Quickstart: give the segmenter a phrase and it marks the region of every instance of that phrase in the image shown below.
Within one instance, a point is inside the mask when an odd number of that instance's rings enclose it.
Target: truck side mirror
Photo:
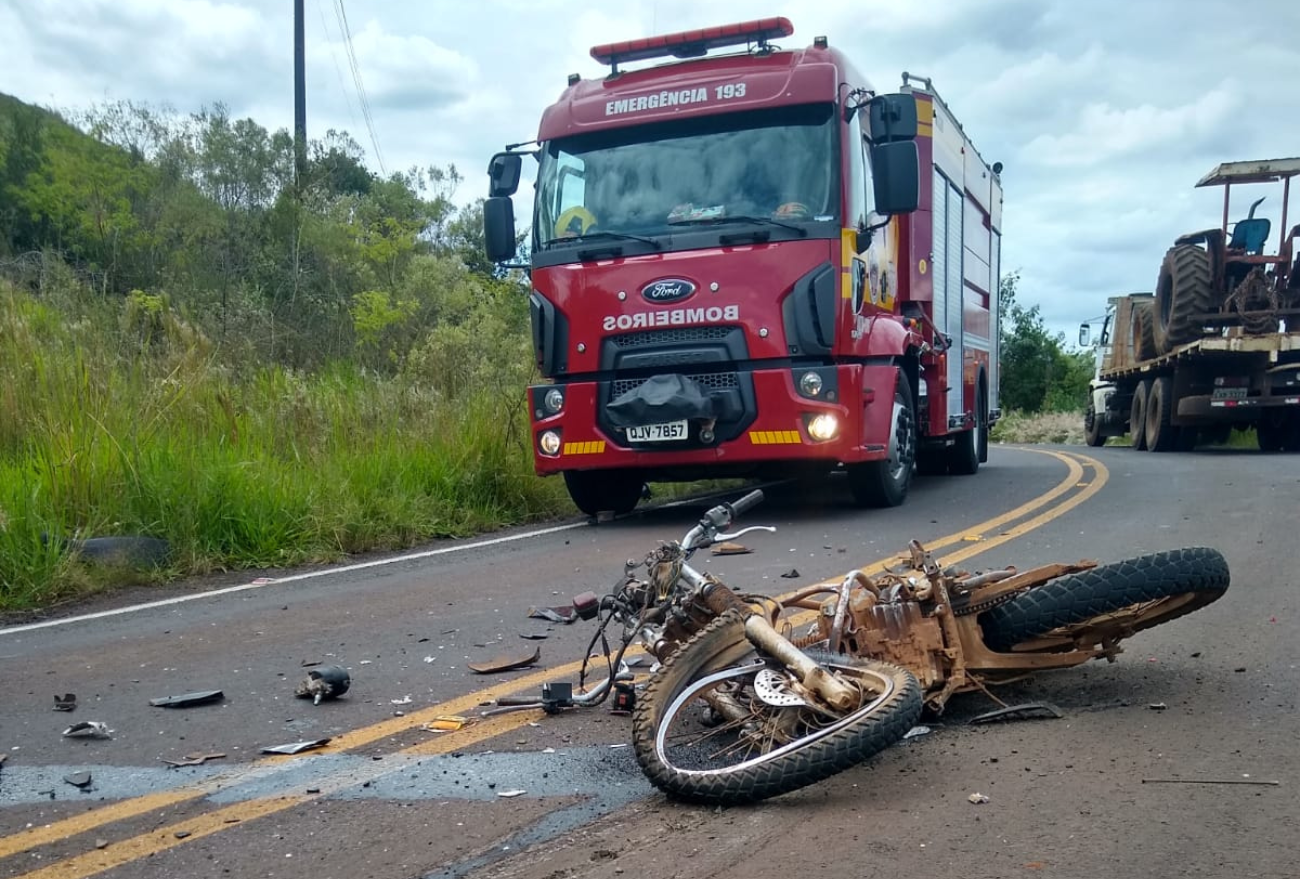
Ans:
[[[503,262],[513,259],[517,252],[515,224],[512,199],[507,196],[494,196],[485,200],[483,210],[486,256],[493,262]]]
[[[1087,322],[1080,324],[1078,341],[1079,347],[1088,347],[1090,340],[1090,326]]]
[[[506,153],[495,154],[490,161],[488,172],[490,180],[489,191],[489,197],[507,197],[512,195],[517,191],[521,175],[522,155],[517,153]]]
[[[876,213],[887,215],[909,213],[917,209],[919,202],[919,159],[917,147],[913,139],[898,142],[873,144],[870,149],[875,206]]]
[[[868,104],[869,136],[872,143],[885,143],[912,140],[917,136],[918,124],[916,101],[912,95],[895,93],[879,95],[871,99]]]

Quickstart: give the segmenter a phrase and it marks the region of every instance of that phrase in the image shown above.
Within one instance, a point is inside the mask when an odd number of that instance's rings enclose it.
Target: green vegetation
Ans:
[[[128,578],[151,580],[222,569],[317,561],[570,512],[562,484],[532,475],[523,389],[533,375],[523,282],[497,273],[480,255],[480,206],[454,207],[447,196],[458,179],[455,169],[414,169],[382,179],[365,169],[358,145],[335,131],[311,145],[308,175],[295,185],[291,138],[213,109],[187,118],[122,104],[97,109],[70,124],[53,114],[0,95],[0,611],[47,605]],[[168,539],[173,553],[166,571],[132,572],[79,565],[58,548],[66,537],[138,533]]]
[[[1087,399],[1088,385],[1094,374],[1094,359],[1092,351],[1068,351],[1064,334],[1051,335],[1044,325],[1038,305],[1025,307],[1018,300],[1019,275],[1013,272],[1002,278],[999,299],[1001,368],[999,390],[1001,406],[1005,412],[1024,414],[1081,412]],[[1082,417],[1080,413],[1080,440],[1082,435]]]

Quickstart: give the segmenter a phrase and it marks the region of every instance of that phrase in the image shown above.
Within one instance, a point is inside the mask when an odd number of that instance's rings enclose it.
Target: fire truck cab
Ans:
[[[484,213],[488,257],[502,263],[516,259],[515,196],[525,155],[537,162],[529,252],[530,311],[536,365],[544,381],[528,390],[534,460],[538,474],[562,473],[575,504],[586,513],[629,511],[641,499],[646,482],[741,476],[805,476],[844,470],[854,499],[865,506],[893,506],[905,501],[914,470],[973,474],[986,458],[989,426],[997,416],[996,320],[1001,209],[1000,166],[987,167],[928,82],[906,75],[898,93],[879,94],[823,36],[804,49],[782,50],[773,42],[794,32],[787,18],[769,19],[597,46],[590,53],[610,70],[599,80],[571,76],[567,89],[542,115],[537,138],[493,156]],[[628,70],[626,65],[664,57],[670,62]]]

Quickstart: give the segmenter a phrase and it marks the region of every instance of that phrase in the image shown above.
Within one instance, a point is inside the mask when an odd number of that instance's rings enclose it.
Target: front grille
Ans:
[[[711,325],[709,326],[687,327],[642,331],[612,336],[606,341],[620,348],[635,348],[639,347],[723,340],[736,328],[727,326]]]
[[[736,374],[731,372],[724,373],[712,373],[688,375],[690,379],[710,391],[723,391],[740,388],[740,384]],[[611,400],[617,399],[623,394],[636,389],[645,382],[645,378],[617,380],[613,382],[611,392]]]

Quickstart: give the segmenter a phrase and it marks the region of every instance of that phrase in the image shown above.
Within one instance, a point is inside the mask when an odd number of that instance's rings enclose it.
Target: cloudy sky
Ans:
[[[386,169],[454,163],[468,179],[461,201],[483,194],[487,158],[504,143],[531,139],[542,108],[558,96],[570,71],[596,77],[603,71],[587,52],[596,43],[773,15],[790,16],[796,32],[784,45],[805,45],[822,33],[849,53],[879,90],[895,87],[903,70],[930,76],[986,160],[1004,162],[1004,271],[1020,270],[1022,301],[1040,304],[1051,327],[1073,337],[1079,321],[1101,313],[1106,296],[1152,288],[1162,255],[1176,234],[1219,224],[1222,190],[1191,187],[1219,161],[1300,156],[1300,1],[1281,0],[926,0],[816,1],[630,0],[601,4],[524,0],[483,0],[473,3],[343,0],[353,49],[372,112],[375,139]],[[292,127],[292,0],[0,0],[0,91],[53,108],[76,109],[107,100],[127,99],[192,111],[218,101],[270,128]],[[313,137],[332,127],[350,131],[379,165],[359,107],[335,0],[306,0],[308,125]],[[1273,218],[1275,247],[1281,185],[1242,190],[1241,216],[1251,196],[1268,195],[1260,212]],[[1300,223],[1300,194],[1292,194],[1289,224]]]

